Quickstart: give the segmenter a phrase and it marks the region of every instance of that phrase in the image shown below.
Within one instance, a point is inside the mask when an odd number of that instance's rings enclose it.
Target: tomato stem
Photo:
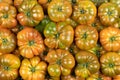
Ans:
[[[116,41],[115,40],[115,36],[111,36],[113,37],[110,37],[110,42]]]
[[[86,32],[85,32],[82,37],[84,39],[86,39],[88,35]]]
[[[2,38],[2,43],[5,44],[9,41],[5,38],[3,40]]]
[[[31,72],[35,72],[36,71],[35,67],[31,67]]]
[[[58,60],[57,60],[56,64],[61,65],[61,59],[60,59]]]
[[[4,14],[3,17],[4,18],[8,18],[8,14]]]
[[[8,66],[4,66],[4,69],[8,71],[10,68]]]
[[[34,40],[32,40],[28,42],[29,47],[30,46],[34,45],[35,41],[34,43]]]
[[[114,64],[113,63],[109,63],[109,67],[112,68],[114,67]]]
[[[82,8],[80,11],[81,14],[85,14],[86,11]]]

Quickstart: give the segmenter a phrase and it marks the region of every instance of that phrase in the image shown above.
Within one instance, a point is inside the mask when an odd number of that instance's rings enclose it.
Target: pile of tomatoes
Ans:
[[[0,0],[0,80],[120,80],[120,0]]]

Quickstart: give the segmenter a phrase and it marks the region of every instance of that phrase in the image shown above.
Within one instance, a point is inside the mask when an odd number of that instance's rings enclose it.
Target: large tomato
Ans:
[[[53,23],[55,22],[52,22],[48,23],[44,30],[45,41],[44,39],[44,41],[46,46],[48,46],[50,48],[57,48],[66,49],[67,48],[72,44],[74,36],[74,31],[71,25],[68,25],[64,22],[60,22],[57,24]]]
[[[0,3],[0,27],[7,28],[12,28],[16,26],[17,24],[17,20],[15,19],[17,14],[16,8],[13,6],[7,3],[1,2]]]
[[[69,2],[66,0],[52,0],[48,6],[48,14],[51,20],[56,22],[65,21],[65,19],[71,16],[72,12],[72,7],[70,3],[71,2]]]
[[[112,77],[120,74],[120,55],[114,52],[107,52],[107,53],[101,56],[100,60],[101,66],[101,70],[104,75],[111,76]]]
[[[18,43],[17,43],[19,47],[20,53],[23,57],[31,58],[35,55],[38,55],[43,52],[44,48],[43,40],[39,32],[36,30],[32,28],[24,28],[24,29],[19,32],[18,31],[17,37]]]
[[[86,25],[78,25],[75,30],[75,42],[78,47],[83,50],[87,50],[92,48],[95,47],[98,40],[98,34],[97,30],[93,27]]]
[[[103,47],[106,51],[118,51],[120,48],[120,30],[117,28],[111,27],[110,27],[103,29],[100,33],[100,41]]]
[[[22,62],[19,72],[20,72],[20,76],[25,80],[44,80],[45,78],[45,76],[47,68],[47,64],[43,61],[41,61],[39,57],[34,57],[30,59],[24,59]]]
[[[85,80],[85,78],[82,78],[78,76],[68,75],[66,76],[61,76],[61,80]]]
[[[16,37],[15,36],[10,30],[6,29],[0,28],[0,52],[5,53],[9,53],[13,51],[16,47]]]
[[[75,72],[76,76],[79,76],[85,78],[89,77],[90,75],[95,73],[99,71],[100,67],[100,65],[97,57],[93,54],[87,51],[79,51],[75,56],[75,58],[77,62],[77,67],[76,65]]]
[[[18,70],[20,66],[20,59],[16,56],[12,54],[3,54],[5,55],[1,55],[0,58],[0,80],[15,80],[18,76]]]
[[[108,76],[102,75],[100,75],[102,74],[98,72],[94,74],[93,74],[85,80],[112,80],[112,78]]]
[[[74,20],[80,24],[87,24],[92,23],[95,19],[97,11],[96,7],[95,6],[91,1],[87,0],[80,0],[80,2],[79,0],[73,8],[73,15],[72,16],[73,20]]]
[[[103,3],[98,9],[98,15],[100,18],[101,23],[106,26],[110,26],[114,24],[118,19],[119,17],[119,13],[118,9],[116,5],[112,3]]]
[[[50,76],[55,77],[60,77],[60,75],[69,75],[70,74],[72,69],[75,65],[75,61],[73,56],[70,54],[72,53],[70,53],[66,50],[56,49],[58,50],[53,50],[49,51],[46,57],[46,61],[49,63],[48,70],[48,74],[49,72]]]
[[[39,23],[44,17],[43,9],[42,9],[41,5],[38,4],[37,0],[22,0],[21,3],[20,5],[19,3],[18,10],[19,12],[17,16],[17,19],[21,25],[25,26],[29,26],[32,27],[38,25],[36,24],[40,24]],[[18,1],[20,0],[16,0]]]
[[[120,75],[117,75],[113,77],[113,80],[120,80]]]
[[[13,4],[13,0],[0,0],[0,2],[4,2],[12,5]]]

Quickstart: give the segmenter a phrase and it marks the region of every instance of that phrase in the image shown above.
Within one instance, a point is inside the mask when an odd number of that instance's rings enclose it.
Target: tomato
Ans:
[[[117,75],[113,77],[113,80],[120,80],[120,75]]]
[[[12,5],[13,4],[13,0],[0,0],[0,2],[4,2]]]
[[[78,47],[83,50],[87,50],[92,48],[96,46],[98,39],[98,34],[97,30],[93,27],[86,25],[78,25],[75,30],[75,42]]]
[[[71,53],[66,50],[58,49],[57,50],[53,50],[49,51],[47,55],[45,60],[49,63],[48,68],[48,72],[50,76],[55,77],[60,77],[60,75],[69,75],[70,74],[72,69],[75,65],[75,61],[73,55],[72,57]]]
[[[55,48],[66,49],[67,48],[72,44],[74,36],[74,31],[71,25],[68,25],[64,22],[60,22],[57,24],[53,22],[51,22],[47,24],[44,30],[44,34],[45,38],[44,42],[47,47],[51,48]]]
[[[15,36],[10,30],[6,29],[0,28],[0,52],[3,53],[9,53],[13,51],[16,47],[16,37]]]
[[[1,55],[0,58],[0,80],[15,80],[18,76],[18,70],[20,66],[20,59],[16,56],[12,54],[3,54],[5,55]]]
[[[100,59],[101,66],[101,70],[104,75],[113,77],[114,76],[120,74],[120,55],[115,52],[107,52],[107,53],[101,56]]]
[[[118,51],[120,48],[120,30],[117,28],[111,27],[110,27],[103,29],[100,33],[100,42],[105,50],[108,51]]]
[[[25,80],[44,80],[45,78],[45,76],[47,68],[47,64],[43,61],[41,61],[39,57],[34,57],[30,59],[26,59],[26,58],[22,61],[21,66],[19,72],[21,77]]]
[[[75,56],[75,58],[77,62],[77,66],[75,68],[75,72],[76,76],[79,76],[85,78],[89,77],[90,75],[95,73],[99,71],[100,67],[100,65],[97,57],[93,54],[87,51],[79,51]]]
[[[17,14],[16,8],[13,6],[7,3],[1,2],[0,3],[0,27],[5,28],[12,28],[16,26],[17,24],[17,20],[15,19]]]
[[[65,21],[66,23],[70,25],[74,28],[78,25],[73,19],[69,18],[68,17]]]
[[[98,9],[98,15],[102,24],[106,26],[112,26],[116,21],[117,23],[117,21],[119,17],[119,13],[118,9],[115,4],[111,3],[103,3]]]
[[[43,40],[40,33],[36,30],[32,28],[24,28],[24,29],[19,32],[18,31],[17,38],[18,43],[17,43],[19,47],[20,54],[24,57],[28,58],[32,58],[34,55],[38,55],[43,52],[45,48],[43,42]]]
[[[44,30],[44,29],[46,25],[50,22],[51,22],[50,18],[49,17],[45,15],[42,21],[36,26],[35,27],[36,31],[37,29],[42,35]]]
[[[14,0],[14,5],[18,10],[18,8],[22,3],[24,0]]]
[[[68,75],[66,76],[61,76],[61,80],[85,80],[85,79],[78,76]]]
[[[113,26],[120,29],[120,17],[118,20]]]
[[[91,76],[86,79],[87,80],[112,80],[112,78],[104,75],[102,75],[99,73],[94,73],[96,74],[92,74]]]
[[[21,25],[25,26],[29,26],[32,27],[38,25],[40,21],[44,18],[44,13],[42,8],[41,5],[38,4],[37,0],[23,0],[21,4],[19,4],[18,9],[19,12],[17,16],[17,19]]]
[[[71,16],[72,12],[72,7],[70,3],[66,0],[52,0],[48,6],[48,14],[51,20],[55,22],[65,21],[65,19]]]
[[[104,27],[98,18],[96,18],[95,21],[90,24],[88,24],[88,25],[93,27],[97,29],[98,32],[105,28],[105,25]]]
[[[72,16],[73,20],[74,20],[80,24],[89,24],[93,22],[94,22],[97,12],[97,10],[95,6],[91,1],[87,0],[81,0],[77,2],[75,6],[73,6],[73,15]]]

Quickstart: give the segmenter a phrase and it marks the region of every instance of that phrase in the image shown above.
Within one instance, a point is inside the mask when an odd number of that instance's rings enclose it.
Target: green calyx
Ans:
[[[82,37],[83,39],[87,39],[88,35],[86,32],[85,32]]]
[[[4,14],[3,17],[4,18],[8,18],[8,14]]]
[[[55,34],[56,39],[58,39],[60,35],[60,33],[56,33],[58,34]]]
[[[116,41],[114,40],[117,39],[113,36],[111,37],[110,38],[110,42]]]
[[[109,63],[109,67],[112,68],[115,66],[114,63]]]
[[[56,64],[61,65],[61,59],[60,59],[58,60],[57,60]]]
[[[4,66],[4,70],[7,70],[7,72],[10,68],[8,66]]]
[[[3,44],[5,44],[9,41],[5,38],[3,38],[2,41]]]
[[[31,67],[31,69],[30,69],[33,74],[36,70],[35,67]]]
[[[81,14],[85,14],[86,11],[82,8],[80,11]]]
[[[30,46],[33,46],[35,42],[33,41],[35,40],[32,40],[28,42],[29,47]]]

